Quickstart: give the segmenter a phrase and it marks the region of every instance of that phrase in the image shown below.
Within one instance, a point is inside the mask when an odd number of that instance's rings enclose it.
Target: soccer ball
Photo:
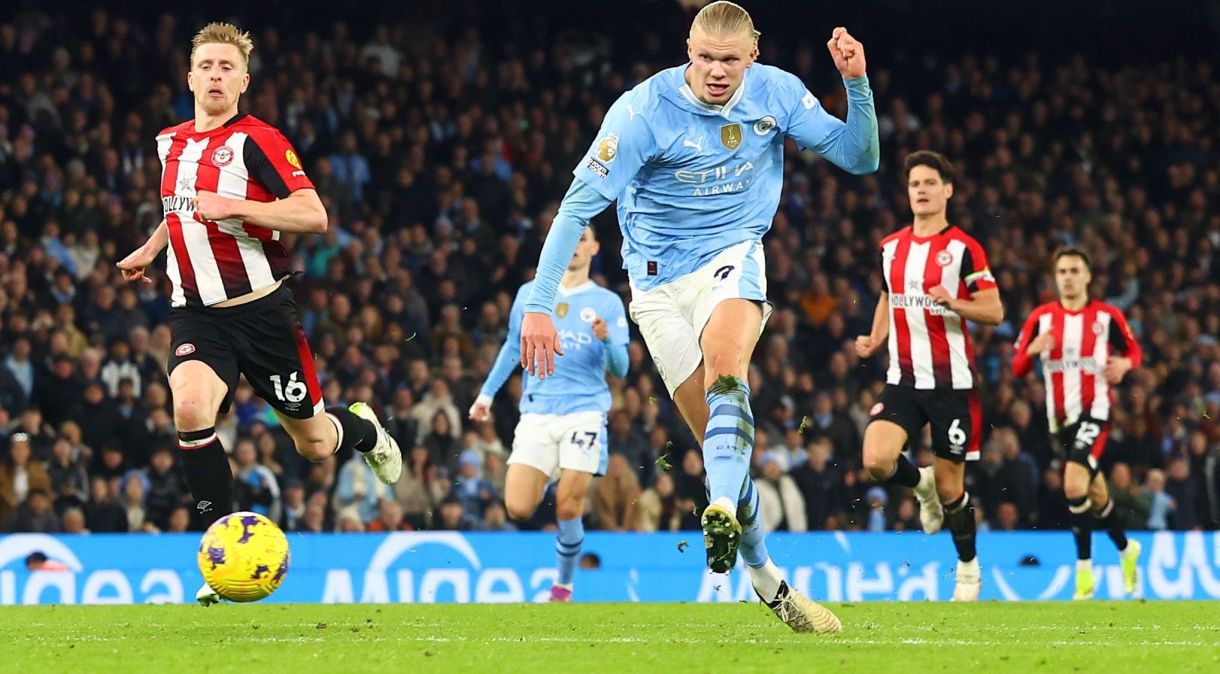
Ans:
[[[263,515],[251,512],[238,512],[223,517],[211,525],[201,539],[197,559],[200,570],[208,585],[225,599],[236,602],[251,602],[260,600],[272,594],[281,584],[289,568],[290,554],[287,537],[276,524]]]

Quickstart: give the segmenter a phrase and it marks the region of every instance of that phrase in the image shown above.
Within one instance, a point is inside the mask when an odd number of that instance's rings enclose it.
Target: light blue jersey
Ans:
[[[523,373],[523,393],[520,409],[522,413],[561,414],[594,411],[605,413],[611,409],[611,396],[604,376],[608,370],[619,378],[626,374],[629,331],[622,300],[613,292],[589,281],[577,287],[558,290],[553,309],[555,323],[564,354],[556,357],[560,364],[554,374],[542,379]],[[495,364],[480,393],[492,398],[520,363],[520,330],[526,302],[534,282],[528,282],[519,289],[510,312],[508,335]],[[592,322],[599,316],[606,321],[610,337],[605,343],[593,335]]]
[[[760,239],[769,230],[782,193],[784,138],[791,137],[802,147],[812,149],[851,173],[869,173],[877,169],[879,154],[875,116],[866,77],[846,82],[852,106],[848,125],[828,113],[797,77],[775,67],[758,64],[746,70],[741,86],[723,107],[700,102],[684,80],[686,65],[662,71],[625,93],[608,111],[596,140],[573,174],[608,200],[616,200],[623,237],[623,262],[635,286],[643,291],[690,273],[733,244]]]

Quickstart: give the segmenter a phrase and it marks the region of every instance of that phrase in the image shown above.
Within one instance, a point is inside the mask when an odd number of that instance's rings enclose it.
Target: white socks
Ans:
[[[726,497],[720,497],[713,502],[712,505],[716,505],[724,508],[736,519],[737,507],[737,503]]]
[[[751,567],[747,565],[753,587],[759,595],[765,602],[769,603],[775,599],[778,593],[782,579],[780,571],[769,558],[762,567]]]

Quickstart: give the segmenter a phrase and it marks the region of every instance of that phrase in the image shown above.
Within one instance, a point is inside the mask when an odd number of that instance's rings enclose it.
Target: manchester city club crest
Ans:
[[[752,129],[755,134],[761,136],[765,136],[777,126],[776,120],[773,116],[767,115],[755,122]]]
[[[742,139],[742,126],[738,123],[734,123],[725,125],[721,127],[721,139],[723,146],[730,150],[735,150],[740,146]]]
[[[565,302],[562,302],[557,305],[556,310],[556,316],[559,318],[565,318],[569,311],[569,304]]]

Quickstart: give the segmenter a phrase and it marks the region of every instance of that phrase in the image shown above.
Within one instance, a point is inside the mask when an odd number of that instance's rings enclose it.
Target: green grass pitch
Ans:
[[[833,605],[846,630],[833,636],[794,635],[759,604],[392,605],[225,605],[205,609],[193,606],[4,607],[0,612],[0,632],[5,640],[0,672],[188,672],[194,673],[331,672],[589,672],[707,673],[769,672],[1011,672],[1220,672],[1220,602],[1098,602],[1078,603],[865,603]]]

